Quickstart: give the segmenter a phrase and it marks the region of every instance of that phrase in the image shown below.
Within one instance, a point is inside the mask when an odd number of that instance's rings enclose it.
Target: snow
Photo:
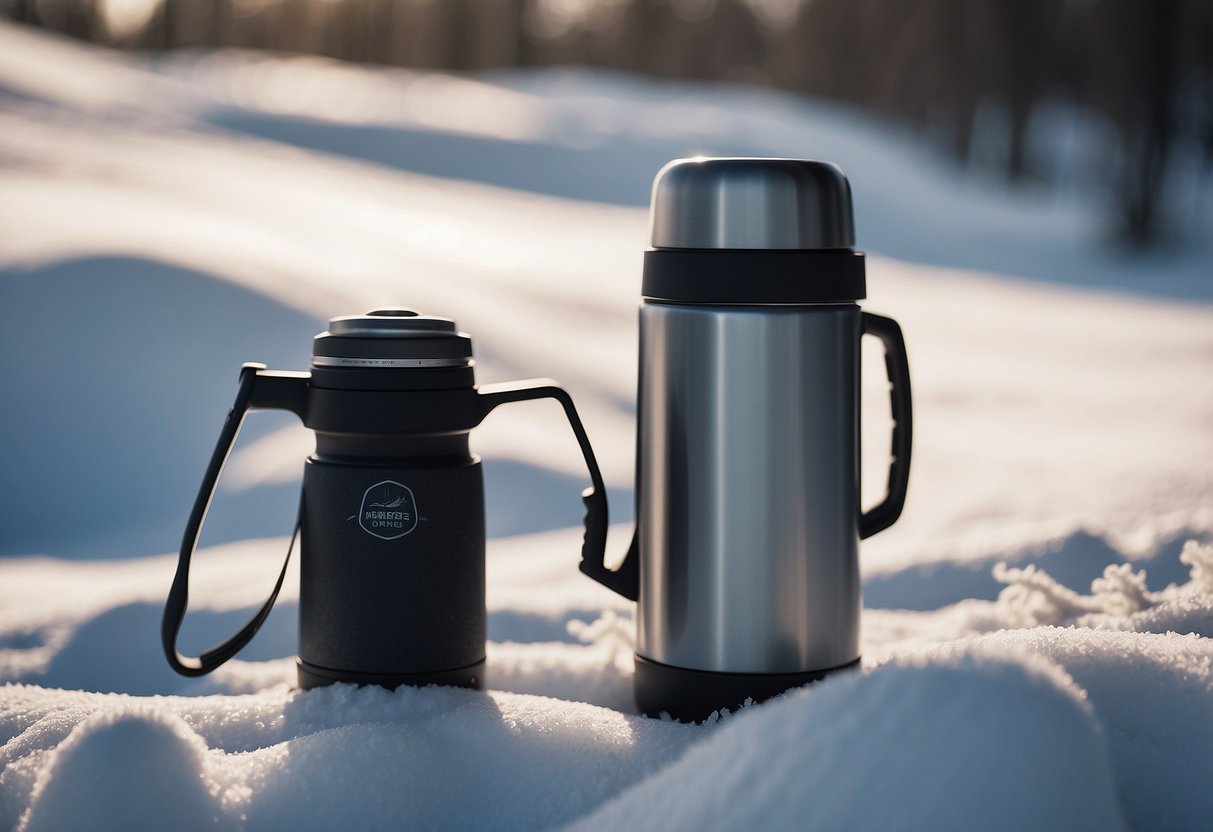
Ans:
[[[796,692],[725,725],[670,766],[596,811],[573,829],[656,829],[833,828],[859,830],[964,828],[976,822],[983,829],[1123,830],[1105,743],[1097,722],[1069,679],[1053,665],[998,661],[973,653],[945,653],[931,659],[887,663],[862,676],[840,678],[811,691]],[[712,784],[690,801],[668,800],[694,783]]]
[[[1098,213],[1068,194],[1012,192],[952,172],[907,136],[844,108],[750,89],[662,83],[587,71],[530,71],[463,77],[238,53],[200,53],[144,62],[0,25],[0,374],[7,388],[0,423],[0,735],[0,828],[440,828],[1203,829],[1213,810],[1213,408],[1213,276],[1207,182],[1190,222],[1203,231],[1186,251],[1125,260],[1100,249]],[[485,460],[489,527],[487,690],[293,689],[298,565],[293,565],[275,611],[241,657],[200,680],[174,676],[159,653],[159,619],[184,519],[243,360],[300,370],[326,317],[397,303],[453,317],[473,335],[482,382],[552,375],[574,395],[603,467],[613,507],[612,552],[630,536],[638,278],[649,180],[664,161],[696,152],[830,157],[853,179],[860,241],[869,251],[869,309],[896,317],[905,329],[915,387],[915,460],[907,511],[896,527],[864,543],[864,669],[697,726],[637,717],[631,701],[632,606],[576,572],[584,471],[558,409],[541,403],[502,407],[472,437]],[[308,434],[288,420],[257,414],[232,458],[196,564],[183,648],[197,651],[237,628],[269,589],[287,543]],[[879,497],[889,416],[876,348],[865,344],[864,500]]]

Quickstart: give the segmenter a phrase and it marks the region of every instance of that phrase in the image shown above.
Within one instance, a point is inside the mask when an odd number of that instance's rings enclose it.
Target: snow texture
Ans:
[[[7,389],[0,425],[0,829],[906,829],[1207,830],[1213,814],[1213,300],[1210,234],[1184,252],[1123,259],[1099,249],[1097,212],[1066,194],[1015,191],[951,172],[909,136],[842,107],[743,88],[663,84],[587,71],[516,72],[466,77],[241,53],[200,53],[140,61],[0,24],[0,375]],[[860,242],[869,250],[869,308],[898,318],[906,332],[915,387],[915,470],[903,520],[864,544],[863,669],[694,726],[637,716],[631,698],[632,606],[576,572],[584,472],[558,409],[538,403],[501,408],[473,435],[487,478],[489,646],[486,690],[294,688],[298,571],[293,565],[275,611],[241,657],[201,679],[175,677],[160,655],[159,620],[182,526],[243,360],[299,370],[324,319],[388,303],[453,317],[474,336],[481,382],[552,375],[574,395],[603,467],[614,512],[610,548],[621,553],[631,530],[637,295],[648,183],[662,162],[694,153],[830,158],[853,180]],[[257,413],[232,457],[197,560],[183,647],[194,652],[235,631],[266,594],[286,545],[309,435],[288,421]],[[864,345],[864,502],[878,499],[886,464],[888,401],[876,347]],[[1189,218],[1198,230],[1213,227],[1207,180]],[[1077,147],[1081,126],[1057,140]]]

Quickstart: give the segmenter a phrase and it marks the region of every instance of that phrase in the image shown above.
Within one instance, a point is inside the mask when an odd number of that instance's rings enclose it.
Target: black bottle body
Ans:
[[[483,417],[472,368],[470,340],[448,320],[374,313],[334,321],[316,340],[304,424],[316,431],[316,452],[305,464],[300,524],[299,683],[303,689],[340,682],[389,687],[436,684],[480,688],[483,683],[486,650],[484,489],[480,461],[468,451],[469,432]]]
[[[303,688],[339,681],[386,685],[437,683],[481,687],[485,655],[485,546],[483,478],[479,461],[470,457],[462,463],[432,465],[351,464],[312,458],[305,465],[301,551],[299,678]]]

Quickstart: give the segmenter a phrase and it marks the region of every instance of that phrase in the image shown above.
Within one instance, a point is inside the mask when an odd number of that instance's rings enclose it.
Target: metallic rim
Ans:
[[[469,358],[364,358],[321,356],[313,356],[312,363],[314,367],[373,368],[436,368],[469,367],[475,363]]]

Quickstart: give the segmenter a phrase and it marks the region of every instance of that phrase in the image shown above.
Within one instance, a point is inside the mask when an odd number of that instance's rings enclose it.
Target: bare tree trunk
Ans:
[[[1126,231],[1130,241],[1138,245],[1152,242],[1159,233],[1159,203],[1171,146],[1174,121],[1174,92],[1178,74],[1179,16],[1178,0],[1155,0],[1135,8],[1139,15],[1141,46],[1137,72],[1139,117],[1130,124],[1131,135],[1129,145],[1132,154],[1126,172]]]

